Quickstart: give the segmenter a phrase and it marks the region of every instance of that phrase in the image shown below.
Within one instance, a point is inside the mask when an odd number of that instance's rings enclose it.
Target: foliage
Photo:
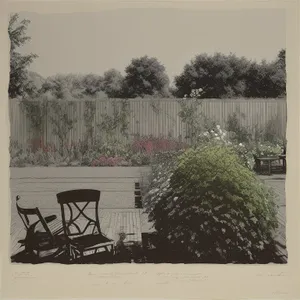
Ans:
[[[220,125],[218,125],[214,128],[209,131],[205,131],[198,136],[198,140],[197,142],[199,147],[204,147],[208,145],[214,145],[226,147],[231,149],[237,154],[243,165],[252,170],[254,166],[255,162],[253,154],[253,150],[250,144],[237,143],[236,139],[231,140],[226,130],[221,129]]]
[[[151,160],[151,158],[149,154],[144,152],[133,153],[130,159],[131,164],[135,166],[145,166],[150,164]]]
[[[26,149],[22,149],[18,143],[14,141],[10,141],[10,152],[11,160],[10,165],[13,167],[20,167],[33,166],[31,165],[38,166],[48,166],[54,164],[59,165],[63,160],[59,153],[55,151],[53,147],[49,146],[45,146],[40,140],[40,146],[33,149],[30,146]]]
[[[132,144],[132,148],[133,152],[144,152],[149,155],[153,155],[157,153],[173,151],[177,151],[183,148],[186,148],[187,146],[186,144],[179,141],[175,139],[169,138],[157,138],[153,137],[149,136],[151,137],[143,137],[135,138]]]
[[[149,192],[151,201],[150,220],[154,222],[157,232],[163,247],[159,250],[169,252],[176,250],[177,258],[180,262],[219,262],[258,263],[265,262],[266,252],[273,244],[273,232],[277,225],[274,195],[256,177],[252,172],[241,164],[239,159],[232,149],[221,146],[214,145],[196,149],[190,149],[180,156],[176,162],[171,168],[167,168],[167,173],[152,181],[159,181],[158,186]],[[161,168],[160,173],[164,172],[165,168]]]
[[[42,135],[43,131],[43,124],[44,126],[45,117],[47,113],[48,103],[44,99],[38,100],[40,101],[35,101],[24,99],[21,102],[21,108],[29,119],[32,127],[36,132],[38,135]]]
[[[91,73],[83,76],[81,78],[82,91],[83,95],[88,96],[98,96],[103,89],[103,79],[101,76],[97,75]]]
[[[187,128],[186,137],[184,138],[190,139],[191,144],[194,144],[195,140],[199,134],[204,128],[204,123],[205,117],[201,111],[200,113],[198,108],[202,105],[201,97],[203,90],[200,88],[191,91],[190,95],[184,95],[184,97],[178,101],[180,108],[179,116],[184,123],[186,124]]]
[[[155,207],[161,199],[160,197],[162,190],[164,193],[169,186],[169,181],[176,163],[176,160],[180,154],[182,154],[183,150],[178,151],[173,151],[161,153],[156,154],[152,159],[151,164],[151,171],[146,181],[150,183],[146,186],[142,188],[144,188],[144,196],[142,199],[144,208],[147,213],[152,213]]]
[[[123,96],[123,83],[124,79],[120,72],[114,69],[110,69],[112,70],[109,70],[104,73],[103,82],[103,89],[109,98],[122,98]]]
[[[265,143],[258,143],[256,146],[254,154],[257,157],[264,157],[277,156],[281,154],[282,154],[283,150],[282,146],[278,145],[279,144],[274,145],[274,144],[267,142],[263,142]]]
[[[177,88],[177,93],[175,94],[179,97],[183,97],[184,94],[190,94],[191,90],[201,87],[203,88],[203,98],[218,98],[242,95],[245,87],[244,78],[246,71],[247,73],[248,61],[244,58],[239,58],[232,54],[228,56],[218,53],[217,53],[212,56],[205,54],[198,55],[189,64],[185,65],[184,69],[181,75],[177,76],[175,79],[175,84]]]
[[[190,63],[185,65],[183,72],[178,76],[175,77],[175,83],[176,87],[175,96],[181,98],[186,94],[190,94],[192,89],[203,88],[203,98],[223,98],[246,97],[279,97],[285,95],[286,74],[285,69],[285,50],[281,50],[276,60],[273,62],[268,63],[264,61],[260,63],[250,61],[243,57],[240,58],[233,54],[227,55],[219,53],[210,56],[206,54],[197,55]]]
[[[38,96],[39,92],[43,85],[45,81],[45,78],[44,78],[39,74],[35,72],[31,71],[28,71],[27,76],[29,84],[30,82],[33,86],[33,89],[37,92],[34,94],[29,95],[34,98],[34,97]]]
[[[92,162],[92,166],[123,166],[128,165],[128,164],[123,157],[112,157],[100,156],[100,157]]]
[[[68,101],[52,101],[49,103],[50,113],[49,119],[50,121],[52,126],[52,130],[53,134],[57,136],[59,141],[59,151],[61,155],[64,155],[64,153],[67,148],[66,146],[67,142],[67,137],[68,133],[72,130],[77,120],[73,118],[70,117],[70,113],[68,113],[69,108],[74,108],[74,107],[73,103]],[[74,114],[74,110],[72,114],[73,116]]]
[[[279,66],[276,62],[267,63],[266,61],[262,61],[260,64],[253,62],[251,63],[247,73],[246,78],[247,86],[244,95],[245,97],[264,98],[275,98],[280,97],[285,95],[285,73]]]
[[[94,135],[93,137],[94,129],[94,121],[96,110],[96,103],[93,101],[85,101],[84,118],[84,120],[86,129],[85,138],[87,147],[89,145],[87,144],[92,144],[94,140]]]
[[[113,140],[116,135],[117,129],[120,129],[121,134],[126,137],[128,136],[128,130],[130,110],[129,103],[127,99],[123,99],[117,103],[114,99],[112,103],[113,109],[112,115],[106,113],[102,115],[103,119],[100,124],[97,124],[98,129],[100,129],[102,137],[106,140]]]
[[[25,55],[23,55],[18,52],[18,48],[22,47],[26,43],[30,41],[30,37],[26,35],[26,32],[30,23],[30,21],[26,19],[19,21],[19,14],[11,14],[8,27],[8,32],[11,44],[10,49],[10,69],[9,94],[9,98],[15,98],[19,96],[26,96],[34,94],[36,90],[34,86],[28,79],[28,73],[27,69],[29,65],[33,62],[37,55],[32,53]]]
[[[95,97],[99,95],[103,88],[103,78],[100,76],[92,74],[83,75],[69,74],[64,75],[62,74],[58,74],[47,78],[39,91],[39,95],[46,95],[49,100],[66,100],[83,99],[87,97]]]
[[[285,137],[282,136],[277,133],[280,132],[280,125],[281,125],[277,116],[274,118],[269,120],[266,125],[262,134],[262,140],[274,144],[279,144],[283,147],[286,143],[286,141]]]
[[[11,141],[10,149],[11,161],[11,166],[22,167],[26,165],[37,165],[76,166],[80,165],[85,166],[136,166],[149,165],[156,156],[174,152],[187,146],[182,143],[171,139],[156,139],[151,137],[147,138],[146,137],[142,140],[135,140],[128,142],[122,142],[115,139],[111,139],[107,141],[99,140],[95,140],[92,144],[86,139],[77,143],[65,141],[63,151],[59,147],[58,149],[52,144],[45,144],[42,139],[34,139],[29,142],[28,148],[24,149],[15,141]],[[152,144],[153,146],[146,151],[145,144]]]
[[[141,97],[148,95],[164,96],[168,96],[169,79],[165,71],[165,67],[155,58],[144,56],[143,57],[132,59],[131,63],[127,66],[125,70],[126,74],[124,81],[124,91],[126,96],[130,98]]]
[[[226,130],[231,134],[233,139],[237,141],[235,142],[242,143],[248,143],[251,139],[251,135],[246,127],[245,127],[241,124],[240,119],[245,117],[245,116],[236,112],[234,112],[234,113],[228,116],[228,118],[226,126]],[[240,118],[239,117],[237,116],[240,116]]]

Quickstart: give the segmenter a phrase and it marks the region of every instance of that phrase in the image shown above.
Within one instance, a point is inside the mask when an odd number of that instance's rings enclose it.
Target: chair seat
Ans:
[[[85,249],[93,247],[99,247],[103,246],[112,245],[115,243],[110,239],[101,234],[91,234],[89,235],[85,235],[78,237],[70,239],[70,243],[74,246],[81,249]]]
[[[54,236],[59,234],[63,232],[63,226],[61,220],[57,219],[55,215],[47,217],[45,219],[47,222],[48,227],[51,232]],[[41,222],[38,222],[35,228],[35,232],[45,232],[45,230]]]

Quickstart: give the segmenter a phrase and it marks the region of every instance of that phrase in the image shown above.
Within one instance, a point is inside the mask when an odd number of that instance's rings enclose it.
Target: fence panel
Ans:
[[[255,127],[263,130],[269,122],[273,122],[273,128],[280,137],[284,137],[286,132],[287,110],[285,99],[204,99],[200,108],[198,108],[201,113],[224,128],[229,116],[236,112],[242,125],[253,131]],[[184,138],[186,133],[186,127],[178,115],[180,111],[180,105],[176,100],[170,99],[133,99],[129,101],[128,132],[132,138],[134,135],[164,137],[171,136],[177,138]],[[21,147],[27,147],[37,134],[31,126],[30,120],[20,105],[20,100],[12,99],[9,104],[10,128],[11,140],[18,142]],[[67,112],[69,118],[77,120],[67,136],[67,142],[77,142],[85,138],[87,130],[84,117],[85,107],[85,101],[71,101],[72,105],[68,107]],[[101,136],[103,134],[97,125],[104,121],[105,114],[112,116],[114,109],[114,103],[118,110],[122,109],[121,102],[116,99],[108,99],[106,100],[95,100],[95,116],[93,121],[94,131],[94,136]],[[53,122],[51,122],[51,114],[47,113],[45,119],[44,131],[41,138],[46,143],[53,144],[59,147],[59,139],[54,133]],[[115,133],[119,140],[125,138],[118,129]]]

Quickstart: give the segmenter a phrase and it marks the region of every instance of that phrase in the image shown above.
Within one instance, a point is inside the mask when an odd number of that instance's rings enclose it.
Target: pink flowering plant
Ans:
[[[132,151],[136,153],[139,152],[144,152],[150,155],[157,153],[171,151],[176,151],[183,148],[186,148],[187,146],[186,144],[179,141],[175,139],[170,138],[158,137],[160,138],[153,137],[149,136],[151,137],[146,137],[136,138],[133,142],[132,147]]]
[[[188,146],[187,145],[175,139],[169,138],[159,138],[149,137],[136,138],[131,142],[123,142],[112,139],[108,142],[102,142],[98,141],[93,143],[88,143],[85,141],[71,142],[65,145],[63,151],[59,151],[53,144],[45,144],[42,139],[35,139],[28,142],[29,146],[25,149],[15,141],[11,141],[10,147],[11,161],[11,166],[15,167],[36,166],[91,166],[95,167],[106,166],[138,166],[149,165],[152,159],[156,154],[177,151]]]

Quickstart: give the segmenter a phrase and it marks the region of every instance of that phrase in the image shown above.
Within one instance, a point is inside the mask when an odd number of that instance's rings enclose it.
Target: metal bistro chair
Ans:
[[[29,254],[34,255],[36,259],[41,261],[44,259],[48,259],[56,257],[61,254],[65,251],[65,241],[63,233],[63,227],[61,221],[57,219],[57,215],[52,215],[45,217],[43,217],[38,208],[23,208],[18,204],[21,196],[16,196],[16,203],[17,211],[25,227],[26,231],[26,236],[24,240],[18,241],[21,245],[25,247],[25,253]]]
[[[102,233],[100,228],[99,213],[98,211],[101,192],[97,190],[85,189],[80,189],[76,190],[72,190],[63,192],[57,194],[57,200],[61,207],[64,232],[67,239],[68,250],[71,262],[75,261],[79,263],[90,262],[99,262],[104,255],[98,255],[102,252],[106,252],[108,260],[112,260],[114,252],[114,241],[108,238]],[[67,207],[68,207],[70,215],[67,218]],[[88,206],[91,207],[88,212]]]

